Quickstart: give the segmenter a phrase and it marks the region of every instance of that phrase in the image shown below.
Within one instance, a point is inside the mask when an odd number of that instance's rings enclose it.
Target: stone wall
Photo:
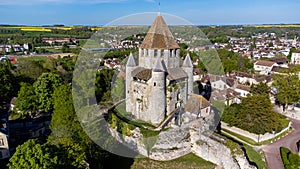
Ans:
[[[233,126],[231,127],[226,123],[225,122],[221,122],[221,128],[225,129],[232,132],[236,133],[240,135],[248,138],[258,143],[261,142],[272,139],[287,131],[291,126],[291,122],[289,123],[287,127],[284,128],[284,129],[277,133],[266,133],[263,135],[259,135],[252,133],[249,132]]]
[[[131,131],[131,136],[123,136],[116,131],[116,129],[110,129],[112,136],[121,143],[144,156],[155,160],[164,161],[175,159],[190,153],[192,153],[204,159],[222,167],[225,169],[253,169],[256,167],[251,166],[243,154],[233,154],[230,149],[223,144],[205,136],[200,136],[198,131],[193,130],[188,128],[172,128],[165,132],[161,132],[157,138],[153,138],[147,141],[154,141],[154,145],[150,147],[147,147],[147,143],[145,146],[145,141],[138,128],[134,129],[136,130]]]
[[[205,136],[197,136],[197,134],[194,130],[194,132],[191,132],[192,138],[194,138],[192,141],[192,153],[208,161],[212,162],[217,165],[220,166],[225,169],[253,169],[257,167],[255,167],[250,165],[246,158],[244,154],[233,154],[231,150],[223,144]]]

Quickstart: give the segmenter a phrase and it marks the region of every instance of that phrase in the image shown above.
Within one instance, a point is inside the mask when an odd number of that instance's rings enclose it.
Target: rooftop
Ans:
[[[141,46],[140,47],[144,49],[176,49],[180,48],[172,34],[166,23],[161,15],[158,15],[154,21],[143,42]]]

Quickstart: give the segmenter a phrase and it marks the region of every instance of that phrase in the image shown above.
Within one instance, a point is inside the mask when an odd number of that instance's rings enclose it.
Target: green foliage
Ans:
[[[95,82],[95,90],[96,98],[98,102],[106,102],[111,100],[110,94],[111,88],[112,76],[113,78],[114,71],[110,69],[103,69],[99,72],[97,72]]]
[[[240,145],[230,140],[226,140],[225,146],[229,148],[231,151],[232,155],[242,155],[243,153],[243,152],[240,146],[238,146]]]
[[[16,112],[20,111],[22,116],[22,117],[26,117],[28,114],[28,112],[36,113],[38,109],[37,97],[33,86],[27,83],[21,83],[21,88],[19,92],[18,91],[18,96],[16,102],[16,107],[17,111]]]
[[[248,131],[252,133],[259,134],[263,134],[267,132],[273,133],[273,131],[278,132],[282,130],[283,128],[287,126],[288,122],[285,117],[277,113],[272,109],[272,105],[268,97],[264,95],[252,95],[242,99],[242,104],[233,104],[230,106],[225,108],[224,112],[222,116],[221,120],[227,123],[232,126],[236,126],[237,127]]]
[[[8,167],[12,169],[22,169],[26,168],[39,169],[52,169],[56,168],[55,165],[57,164],[58,158],[57,156],[54,156],[50,154],[46,146],[45,145],[41,145],[37,140],[28,140],[28,141],[21,145],[17,147],[16,151],[9,161]]]
[[[61,85],[62,85],[62,81],[61,77],[57,74],[51,73],[43,73],[37,80],[34,84],[33,87],[34,85],[35,92],[37,96],[39,105],[39,109],[41,109],[47,112],[53,110],[53,104],[52,95],[55,89],[56,88]]]
[[[112,95],[117,101],[123,99],[124,97],[125,91],[124,87],[125,89],[125,85],[124,80],[121,76],[120,78],[117,78],[115,86],[112,88],[111,93]]]
[[[213,163],[206,161],[203,159],[191,153],[189,154],[188,154],[176,159],[168,161],[158,161],[152,160],[148,158],[137,158],[135,159],[133,164],[131,167],[131,169],[143,169],[147,168],[156,169],[167,169],[165,168],[172,169],[185,169],[183,168],[192,169],[211,169],[215,168],[215,165]]]
[[[284,165],[284,168],[287,169],[294,169],[299,167],[300,165],[300,157],[296,154],[293,153],[288,149],[284,147],[281,147],[280,150],[281,158]]]
[[[300,92],[299,94],[300,88],[300,82],[298,74],[296,72],[291,71],[284,75],[274,75],[273,80],[273,84],[271,85],[277,89],[277,91],[276,98],[282,103],[287,103],[285,104],[292,103],[299,103],[300,99]]]
[[[250,93],[254,94],[253,95],[257,94],[258,95],[263,95],[268,96],[270,92],[270,88],[266,83],[262,83],[261,81],[261,83],[254,85],[256,84],[252,84],[251,86]]]
[[[78,134],[76,131],[79,126],[77,125],[80,125],[77,119],[73,105],[72,97],[71,92],[71,87],[67,85],[61,85],[54,90],[53,97],[54,109],[50,126],[52,133],[51,135],[55,137],[56,139],[65,138],[71,139],[72,138]],[[60,141],[55,141],[58,142]]]
[[[16,82],[15,76],[11,73],[12,65],[11,65],[9,60],[5,60],[0,62],[0,100],[0,108],[5,108],[6,106],[5,104],[9,102],[16,92],[16,85],[15,80]]]
[[[259,152],[256,151],[251,147],[245,144],[243,146],[245,150],[246,154],[248,158],[251,163],[255,163],[258,169],[263,169],[267,168],[267,166],[266,162],[261,159],[264,159],[264,155],[259,153]]]
[[[31,79],[35,81],[41,74],[48,72],[48,70],[43,68],[43,65],[47,59],[48,58],[44,57],[42,58],[41,58],[34,60],[30,58],[28,58],[18,59],[18,65],[16,70],[18,73],[19,74]]]
[[[290,50],[290,51],[287,57],[288,60],[291,61],[292,52],[293,54],[297,49],[294,47],[293,46]]]
[[[239,54],[237,53],[232,52],[234,51],[229,51],[225,49],[218,49],[217,51],[220,58],[222,62],[223,67],[225,72],[228,73],[233,72],[231,71],[236,70],[240,71],[245,72],[249,71],[253,69],[253,64],[248,58],[243,56],[239,56]]]

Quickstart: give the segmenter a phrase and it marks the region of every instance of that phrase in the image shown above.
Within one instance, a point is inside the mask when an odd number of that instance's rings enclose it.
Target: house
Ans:
[[[240,94],[240,93],[230,88],[226,90],[226,99],[225,103],[226,105],[230,105],[234,103],[240,104],[241,103]]]
[[[211,85],[213,89],[221,90],[225,90],[225,89],[229,88],[229,86],[226,82],[226,77],[214,76],[212,77],[211,78]]]
[[[210,102],[206,100],[203,96],[195,94],[191,94],[189,98],[189,99],[185,105],[185,111],[192,114],[197,116],[198,117],[202,117],[204,118],[209,116],[210,114]]]
[[[247,73],[242,72],[234,71],[232,75],[234,77],[235,77],[238,82],[239,83],[244,84],[248,84],[250,85],[256,83],[256,81],[253,74]]]
[[[264,60],[260,60],[254,63],[254,67],[255,71],[260,72],[258,73],[266,75],[270,74],[271,70],[272,70],[273,66],[277,66],[279,65],[275,62]]]
[[[287,69],[288,65],[288,59],[286,58],[281,58],[283,57],[279,58],[272,58],[267,61],[270,61],[274,62],[281,67],[286,67]]]
[[[297,53],[292,53],[291,59],[291,63],[294,64],[300,64],[300,52],[295,52]]]
[[[247,97],[247,96],[250,92],[250,88],[251,90],[250,86],[249,86],[238,84],[234,90],[239,93],[240,93],[240,96],[243,97]]]
[[[9,158],[10,156],[10,154],[8,142],[7,136],[8,138],[7,134],[6,134],[0,130],[0,160],[2,159]]]

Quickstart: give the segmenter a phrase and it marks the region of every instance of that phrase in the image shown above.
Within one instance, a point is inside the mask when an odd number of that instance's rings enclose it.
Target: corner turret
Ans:
[[[189,53],[188,53],[185,58],[183,63],[182,68],[186,73],[188,76],[188,85],[187,94],[188,96],[193,93],[193,66]]]
[[[129,57],[126,64],[126,92],[125,96],[126,94],[126,110],[127,112],[131,112],[132,110],[130,99],[131,93],[132,89],[131,91],[131,85],[132,77],[131,72],[136,68],[136,64],[132,53],[130,53]]]
[[[151,103],[152,105],[151,109],[152,109],[150,117],[152,118],[150,119],[149,120],[154,124],[158,124],[162,121],[161,120],[165,118],[166,112],[166,93],[165,89],[166,83],[166,73],[163,67],[161,58],[159,57],[157,57],[156,64],[154,68],[152,70],[152,84],[150,85],[153,85],[152,95],[152,99]]]

